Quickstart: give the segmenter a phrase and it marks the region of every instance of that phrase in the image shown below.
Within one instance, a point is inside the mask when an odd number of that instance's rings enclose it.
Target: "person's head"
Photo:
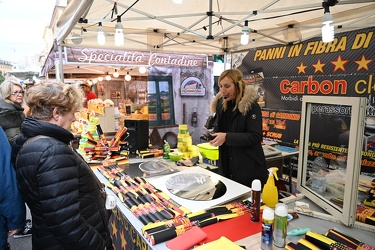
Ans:
[[[58,125],[70,131],[71,123],[75,121],[74,113],[78,110],[82,108],[83,92],[75,86],[62,83],[56,83],[42,82],[36,84],[27,91],[25,99],[27,104],[30,109],[29,114],[30,117],[40,120]]]
[[[0,86],[0,90],[2,98],[7,102],[12,103],[16,103],[20,105],[23,103],[24,93],[24,91],[17,78],[7,78]]]
[[[242,78],[243,76],[242,72],[236,69],[230,69],[223,71],[219,78],[218,82],[219,90],[223,100],[223,107],[226,111],[227,103],[228,101],[235,100],[236,106],[235,104],[235,108],[236,108],[243,95],[244,88],[246,87],[246,83],[244,82]]]
[[[80,84],[81,87],[85,94],[86,94],[91,91],[91,87],[88,82],[84,82]]]

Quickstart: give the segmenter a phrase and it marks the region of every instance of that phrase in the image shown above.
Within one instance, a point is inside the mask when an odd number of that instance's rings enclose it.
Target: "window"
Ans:
[[[173,94],[172,77],[170,76],[148,76],[148,97],[149,105],[148,103],[149,115],[149,121],[151,126],[169,125],[175,123],[174,114]]]
[[[366,98],[352,97],[310,96],[303,96],[301,119],[301,126],[299,146],[300,153],[298,165],[298,175],[297,188],[300,192],[319,206],[341,221],[346,225],[350,226],[360,223],[355,221],[357,204],[359,177],[364,130],[364,126],[366,102]],[[317,157],[317,153],[322,153],[326,158],[341,162],[343,166],[341,168],[345,170],[344,173],[343,207],[338,205],[331,199],[338,196],[327,186],[334,184],[332,179],[326,179],[327,190],[322,193],[318,193],[312,189],[312,185],[309,182],[310,177],[308,169],[308,159]],[[345,133],[336,131],[341,131],[344,120],[348,129]]]

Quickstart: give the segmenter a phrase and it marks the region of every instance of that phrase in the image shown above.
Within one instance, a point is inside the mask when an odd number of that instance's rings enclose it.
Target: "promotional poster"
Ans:
[[[361,173],[375,176],[375,81],[374,77],[375,69],[375,52],[373,48],[375,44],[374,27],[336,34],[333,43],[323,43],[320,36],[297,44],[261,47],[251,50],[247,53],[235,54],[232,58],[232,67],[236,67],[244,72],[244,78],[250,84],[256,84],[259,88],[259,102],[263,111],[263,136],[268,139],[285,143],[294,147],[299,145],[302,99],[303,95],[366,97],[367,102]],[[350,128],[351,110],[346,109],[344,102],[342,107],[328,107],[325,112],[317,112],[311,123],[311,134],[316,136],[311,137],[311,145],[315,144],[314,148],[332,155],[331,159],[345,161],[342,155],[347,143],[347,135]]]

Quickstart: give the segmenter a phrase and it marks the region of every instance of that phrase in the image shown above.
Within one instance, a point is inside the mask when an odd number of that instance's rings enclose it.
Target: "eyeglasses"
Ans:
[[[23,94],[24,94],[24,91],[15,91],[11,93],[12,95]]]

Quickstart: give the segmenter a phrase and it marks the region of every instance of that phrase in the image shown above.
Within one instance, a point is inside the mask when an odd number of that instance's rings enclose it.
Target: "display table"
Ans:
[[[236,199],[244,199],[250,196],[251,189],[219,175],[211,171],[198,167],[180,167],[183,171],[168,175],[149,178],[146,179],[153,185],[164,192],[179,204],[187,208],[192,212],[196,212],[218,205],[228,203]],[[199,173],[208,175],[222,181],[227,186],[227,192],[219,198],[206,201],[194,201],[181,198],[169,192],[165,185],[166,180],[181,173]],[[111,217],[110,226],[113,236],[114,244],[122,249],[128,244],[132,244],[134,248],[126,248],[127,249],[166,249],[165,242],[152,246],[148,240],[142,234],[142,227],[144,226],[138,218],[122,203],[120,199],[116,195],[117,203],[117,207],[113,211],[113,216]],[[106,183],[107,179],[97,170],[94,170],[94,172],[102,183]],[[138,169],[125,169],[125,172],[129,172],[138,173]],[[129,168],[137,168],[137,164],[132,163],[132,160]],[[111,190],[107,189],[110,194]],[[134,160],[139,162],[139,159]]]
[[[167,250],[166,242],[152,245],[142,233],[143,224],[117,197],[117,207],[113,210],[113,214],[110,221],[110,229],[116,249],[156,249]],[[249,231],[247,235],[238,235],[232,239],[230,237],[230,232],[227,237],[239,245],[246,247],[246,249],[260,249],[261,234],[260,234],[261,222],[249,222],[249,213],[241,217],[221,222],[202,228],[203,230],[208,232],[210,240],[219,235],[226,235],[225,229],[229,229],[235,225],[233,232],[238,232],[243,231],[244,226],[248,229],[254,229],[253,231]],[[337,229],[370,245],[375,246],[374,233],[356,228],[351,227],[347,227],[340,223],[333,221],[329,221],[315,218],[305,215],[300,215],[298,219],[293,219],[289,224],[288,231],[299,228],[306,227],[310,227],[312,231],[324,234],[330,229]],[[229,203],[233,199],[237,200],[246,199],[249,195],[249,189],[243,188],[241,192],[221,200],[211,202],[202,202],[202,205],[193,204],[199,201],[184,201],[176,197],[166,189],[164,185],[166,180],[175,174],[170,175],[148,178],[148,181],[165,192],[172,198],[190,209],[195,211],[219,204]],[[143,161],[143,159],[131,159],[129,167],[125,169],[125,172],[139,174],[138,163]],[[209,174],[213,176],[218,176],[214,173],[204,169],[183,167],[180,173],[192,171],[196,171]],[[93,170],[101,182],[106,183],[107,180],[98,170]],[[297,242],[302,236],[288,236],[287,241]],[[310,201],[308,201],[314,211],[325,212]],[[241,219],[241,225],[236,227],[237,224],[233,224],[236,219]],[[294,208],[294,201],[288,204],[289,208]],[[215,229],[218,235],[212,235]],[[229,182],[229,189],[233,184]],[[106,190],[111,194],[112,190]],[[280,249],[274,246],[273,249]]]

